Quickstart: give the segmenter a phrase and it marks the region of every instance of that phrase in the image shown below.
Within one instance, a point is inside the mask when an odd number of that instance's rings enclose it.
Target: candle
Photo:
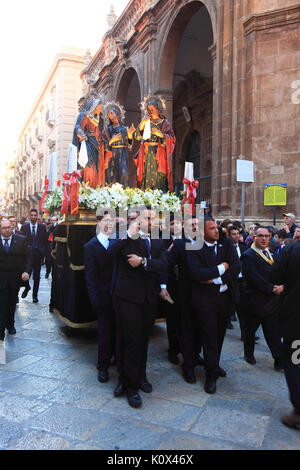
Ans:
[[[72,173],[77,170],[77,147],[72,144],[69,144],[68,153],[67,171],[68,173]]]
[[[193,165],[195,165],[191,162],[185,162],[185,164],[184,177],[190,181],[194,181],[194,174]],[[184,190],[186,193],[187,189],[187,185],[184,185]]]
[[[50,160],[49,179],[49,185],[48,189],[49,191],[53,191],[54,190],[56,186],[57,174],[57,152],[53,152],[50,156]]]

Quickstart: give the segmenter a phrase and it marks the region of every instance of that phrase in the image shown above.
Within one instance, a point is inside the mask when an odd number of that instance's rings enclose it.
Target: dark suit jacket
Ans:
[[[40,252],[41,256],[45,254],[47,245],[48,237],[45,225],[39,223],[37,224],[36,241],[36,249]],[[20,232],[27,237],[27,240],[30,245],[32,245],[32,236],[30,228],[30,223],[25,223],[27,224],[23,225]]]
[[[93,310],[98,313],[111,308],[111,286],[113,271],[113,259],[111,254],[105,249],[96,236],[87,243],[84,246],[85,278],[87,287]]]
[[[191,281],[189,272],[187,266],[186,247],[186,243],[190,243],[190,239],[183,238],[181,239],[176,239],[171,250],[167,253],[168,269],[164,276],[161,280],[161,283],[166,283],[169,287],[170,281],[173,282],[175,277],[177,281],[178,291],[177,295],[179,293],[181,303],[183,304],[187,301],[190,302],[191,294]]]
[[[204,284],[200,282],[218,278],[219,276],[219,271],[217,266],[223,262],[227,262],[229,264],[229,268],[221,277],[223,284],[227,284],[230,292],[233,290],[231,286],[235,286],[234,291],[236,291],[237,277],[241,269],[241,265],[235,249],[231,241],[227,239],[217,242],[217,257],[215,258],[210,250],[205,243],[201,249],[187,251],[187,264],[192,282],[192,302],[195,308],[212,296],[218,295],[220,289],[220,285],[210,284]]]
[[[253,250],[250,248],[244,252],[241,258],[244,284],[244,291],[248,299],[252,306],[252,314],[261,317],[265,316],[264,311],[265,306],[273,300],[275,296],[273,293],[274,284],[271,282],[270,275],[271,266],[260,256]]]
[[[300,339],[300,257],[300,242],[296,242],[293,244],[284,248],[276,260],[270,271],[270,278],[272,282],[277,285],[281,285],[284,284],[284,291],[281,305],[280,306],[279,317],[282,335],[285,339],[289,340]]]
[[[19,235],[12,235],[12,238],[9,253],[6,252],[2,244],[2,239],[0,236],[0,290],[4,290],[8,287],[18,289],[21,283],[21,275],[25,272],[31,275],[32,266],[31,251],[26,238],[26,237]]]
[[[158,294],[160,290],[160,276],[163,275],[167,267],[167,263],[166,254],[162,240],[151,240],[151,258],[150,260],[145,240],[139,238],[135,240],[130,238],[127,238],[122,240],[118,240],[109,248],[109,252],[113,254],[118,266],[116,276],[114,292],[116,296],[133,303],[141,304],[147,301],[150,303],[156,303]],[[127,261],[127,255],[134,254],[147,259],[147,267],[140,266],[136,268],[132,268]]]

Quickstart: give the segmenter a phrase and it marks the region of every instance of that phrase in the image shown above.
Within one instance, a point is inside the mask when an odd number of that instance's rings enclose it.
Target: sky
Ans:
[[[53,63],[55,56],[63,46],[74,46],[96,52],[101,45],[103,36],[108,29],[107,18],[111,4],[115,7],[116,16],[120,16],[129,0],[90,0],[86,1],[78,0],[9,0],[1,3],[0,44],[1,63],[0,88],[1,109],[0,118],[1,151],[0,156],[0,177],[3,173],[5,161],[13,158],[13,152],[17,148],[18,136],[36,98]]]

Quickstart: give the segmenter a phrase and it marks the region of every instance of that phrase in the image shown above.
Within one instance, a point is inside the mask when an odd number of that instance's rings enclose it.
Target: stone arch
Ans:
[[[133,122],[136,128],[141,119],[140,103],[142,98],[141,95],[141,83],[138,72],[134,67],[130,66],[121,72],[116,83],[114,96],[116,101],[119,101],[120,104],[124,106],[126,112],[125,121],[127,126],[130,126]],[[131,152],[129,152],[129,186],[136,186],[136,167],[132,158],[136,153],[138,151],[139,143],[135,141]]]
[[[174,180],[175,186],[179,191],[182,187],[185,162],[189,160],[188,140],[194,132],[198,132],[201,143],[199,151],[199,160],[194,162],[195,178],[200,180],[201,197],[210,202],[211,173],[205,165],[206,160],[212,160],[213,83],[214,71],[213,60],[210,50],[216,36],[216,6],[214,1],[202,1],[194,0],[185,3],[183,6],[174,8],[166,23],[168,27],[163,38],[161,52],[159,59],[157,93],[166,97],[167,107],[167,115],[173,125],[177,141],[173,161]]]
[[[163,91],[170,91],[172,88],[172,78],[170,78],[170,70],[174,68],[177,52],[181,39],[183,33],[188,23],[194,14],[198,12],[201,8],[205,8],[207,11],[209,16],[213,34],[213,38],[210,45],[211,45],[216,41],[217,33],[217,6],[215,0],[191,0],[179,9],[175,8],[164,24],[168,25],[161,41],[162,46],[159,46],[159,52],[157,55],[157,89]]]

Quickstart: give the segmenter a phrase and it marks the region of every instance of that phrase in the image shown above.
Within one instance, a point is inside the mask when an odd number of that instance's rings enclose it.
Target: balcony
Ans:
[[[54,118],[53,113],[52,113],[48,110],[45,117],[46,124],[50,127],[53,127],[55,125],[55,121]]]

